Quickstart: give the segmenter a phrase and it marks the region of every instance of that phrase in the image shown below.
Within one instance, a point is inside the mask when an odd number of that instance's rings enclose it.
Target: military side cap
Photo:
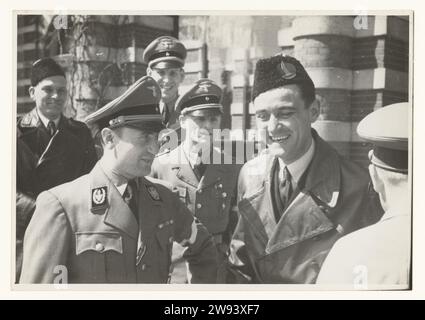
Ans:
[[[402,103],[398,103],[383,107],[371,113],[361,120],[356,131],[360,137],[373,144],[373,149],[369,156],[372,163],[378,167],[386,170],[403,173],[408,173],[408,123],[409,105],[406,101]]]
[[[304,68],[298,60],[290,56],[279,54],[272,57],[258,60],[256,64],[254,76],[254,82],[252,92],[252,101],[254,101],[257,96],[264,92],[287,85],[294,84],[303,85],[311,94],[313,100],[315,96],[315,88],[313,82]]]
[[[31,81],[31,86],[35,86],[41,81],[46,78],[54,76],[61,76],[65,77],[65,73],[58,63],[51,58],[44,58],[38,60],[34,62],[32,66],[30,79]]]
[[[156,39],[149,44],[144,51],[143,55],[143,59],[148,65],[148,67],[163,68],[178,68],[184,65],[187,53],[185,46],[177,39],[173,37],[169,36],[163,36]]]
[[[84,121],[88,124],[97,124],[100,129],[107,127],[111,128],[123,126],[129,126],[144,129],[155,130],[159,131],[163,128],[162,121],[162,117],[159,110],[159,103],[161,96],[159,87],[155,80],[149,76],[145,76],[137,81],[120,96],[88,116]]]
[[[222,94],[221,88],[210,79],[203,78],[198,80],[193,87],[192,87],[185,93],[176,101],[176,109],[181,111],[181,114],[185,114],[196,110],[209,109],[215,109],[221,112],[223,108],[220,102]]]

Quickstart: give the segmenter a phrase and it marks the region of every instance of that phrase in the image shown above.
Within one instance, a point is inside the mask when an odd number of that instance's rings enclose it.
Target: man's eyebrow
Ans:
[[[283,106],[276,108],[280,111],[291,111],[296,110],[296,108],[292,106]]]

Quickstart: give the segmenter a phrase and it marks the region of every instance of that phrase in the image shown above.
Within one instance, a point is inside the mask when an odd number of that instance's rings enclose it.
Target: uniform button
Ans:
[[[162,224],[162,223],[158,225],[158,228],[161,229],[163,228],[164,224]]]
[[[225,192],[223,192],[222,195],[223,198],[227,197],[227,193]]]
[[[142,272],[143,271],[146,270],[146,264],[143,264],[141,267]]]
[[[98,242],[99,243],[96,243],[95,247],[96,251],[100,252],[104,250],[104,246],[103,244]]]
[[[169,242],[172,243],[173,241],[173,237],[169,237]]]
[[[218,186],[218,188],[222,188],[224,186],[220,183]]]
[[[201,209],[202,208],[202,204],[200,203],[199,203],[196,205],[197,209]]]
[[[169,224],[173,224],[175,222],[171,219],[169,222]]]
[[[223,202],[222,207],[223,209],[227,207],[226,206]]]

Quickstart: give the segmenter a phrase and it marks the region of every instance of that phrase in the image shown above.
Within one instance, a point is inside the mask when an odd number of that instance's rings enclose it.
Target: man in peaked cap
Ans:
[[[22,253],[22,247],[23,235],[32,215],[35,205],[35,200],[38,194],[43,191],[58,185],[75,179],[89,172],[93,167],[97,160],[94,144],[89,130],[84,123],[66,117],[62,114],[67,97],[67,84],[64,71],[52,58],[44,58],[34,62],[31,71],[29,93],[30,97],[35,103],[35,107],[29,112],[18,118],[17,125],[17,190],[16,211],[17,223],[16,280],[19,281]]]
[[[316,283],[338,285],[358,289],[409,289],[410,277],[410,254],[411,204],[408,185],[408,123],[409,103],[398,103],[381,108],[365,117],[359,124],[357,131],[360,137],[373,144],[373,148],[369,153],[370,162],[369,171],[374,188],[379,195],[385,213],[378,223],[345,236],[336,242],[325,261]]]
[[[162,127],[162,118],[158,108],[160,93],[158,85],[151,77],[142,77],[121,96],[87,117],[86,123],[99,125],[104,151],[103,155],[90,173],[75,180],[44,192],[38,198],[35,212],[25,235],[23,267],[20,283],[167,283],[169,276],[171,249],[174,240],[188,249],[184,253],[193,274],[192,283],[214,283],[217,270],[214,243],[207,231],[191,214],[164,182],[143,176],[149,174],[151,165],[158,148],[158,132]]]
[[[187,54],[185,46],[176,38],[169,36],[161,36],[150,43],[144,51],[143,59],[148,65],[147,74],[156,80],[161,89],[161,93],[160,110],[166,127],[172,129],[178,129],[180,112],[175,106],[178,96],[178,90],[181,83],[183,82],[185,74],[183,68]]]
[[[256,66],[252,95],[257,127],[265,135],[267,148],[255,158],[245,163],[239,175],[238,196],[239,220],[230,246],[231,250],[230,260],[233,278],[229,278],[228,282],[274,283],[314,283],[324,259],[335,241],[343,235],[378,221],[382,211],[376,209],[367,191],[369,181],[367,172],[355,164],[343,158],[327,143],[321,139],[311,125],[319,117],[319,105],[315,97],[315,85],[300,62],[292,57],[279,54],[273,57],[259,60]]]
[[[217,282],[224,283],[224,263],[227,259],[226,253],[228,248],[231,232],[234,227],[236,219],[236,186],[240,166],[233,164],[224,164],[220,148],[214,147],[213,132],[220,129],[222,114],[222,107],[220,103],[221,89],[212,81],[208,79],[199,79],[176,103],[181,112],[179,120],[182,128],[185,132],[185,140],[176,148],[170,148],[157,156],[152,166],[152,176],[170,182],[178,192],[181,200],[198,219],[203,223],[214,238],[221,265],[218,274]],[[190,277],[186,275],[186,267],[181,255],[181,247],[174,245],[173,254],[174,269],[171,280],[174,283],[186,283]]]

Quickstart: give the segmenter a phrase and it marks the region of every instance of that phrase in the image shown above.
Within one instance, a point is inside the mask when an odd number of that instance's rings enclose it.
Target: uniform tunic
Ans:
[[[184,253],[190,263],[193,283],[205,283],[214,282],[216,275],[216,259],[214,246],[211,237],[203,226],[195,223],[192,214],[179,202],[178,197],[156,179],[139,178],[137,194],[138,202],[138,220],[124,201],[120,193],[98,163],[90,174],[42,193],[38,198],[36,210],[25,235],[23,266],[20,283],[54,283],[58,275],[58,266],[64,266],[68,274],[67,283],[166,283],[169,277],[171,251],[173,240],[189,247]]]

